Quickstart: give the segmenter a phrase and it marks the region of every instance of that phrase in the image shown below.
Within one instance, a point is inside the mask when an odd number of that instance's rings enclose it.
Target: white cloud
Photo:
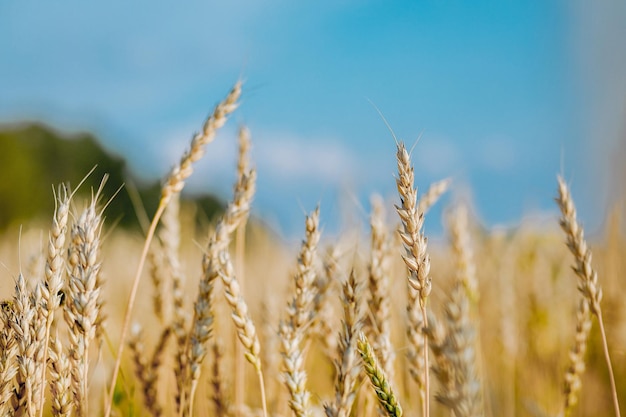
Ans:
[[[320,184],[342,185],[351,184],[358,173],[355,154],[338,139],[326,136],[317,137],[313,136],[308,137],[284,132],[252,132],[252,141],[251,162],[256,167],[259,181],[269,182],[276,187],[292,186],[298,182],[314,182]],[[237,152],[236,127],[228,126],[218,132],[216,139],[206,147],[206,155],[194,165],[194,173],[189,180],[187,189],[193,190],[216,191],[220,193],[230,193],[235,176]],[[157,161],[159,171],[167,173],[169,169],[177,163],[184,150],[188,147],[193,131],[181,127],[164,136],[160,146]]]
[[[273,181],[282,182],[290,182],[304,180],[314,180],[325,183],[347,183],[355,176],[356,164],[353,152],[342,143],[339,139],[327,137],[305,137],[294,134],[281,132],[264,132],[258,134],[257,146],[253,149],[253,156],[256,160],[259,173],[271,177]]]

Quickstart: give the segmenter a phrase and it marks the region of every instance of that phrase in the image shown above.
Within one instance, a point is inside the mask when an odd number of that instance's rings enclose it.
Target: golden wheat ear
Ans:
[[[238,106],[238,102],[241,92],[242,82],[237,82],[223,101],[219,103],[204,124],[202,131],[194,136],[191,142],[190,147],[182,156],[179,163],[175,166],[167,177],[161,190],[161,195],[158,206],[148,230],[132,284],[121,328],[118,348],[113,369],[104,412],[104,417],[110,417],[113,404],[113,400],[124,349],[127,342],[126,340],[130,325],[132,313],[143,269],[154,233],[164,211],[173,195],[182,191],[186,179],[190,177],[193,172],[193,164],[199,160],[204,154],[206,145],[214,140],[217,130],[224,125],[228,117]]]
[[[419,211],[417,200],[417,189],[414,183],[414,171],[408,151],[403,143],[398,143],[396,156],[398,172],[396,182],[401,204],[395,208],[402,222],[402,229],[398,232],[403,243],[405,252],[402,256],[408,272],[409,296],[409,303],[414,304],[407,306],[414,325],[418,325],[417,310],[421,310],[421,323],[427,323],[427,301],[432,289],[432,284],[430,274],[430,257],[427,251],[427,239],[422,231],[424,220],[424,213]],[[423,377],[415,379],[419,381],[423,400],[422,411],[423,415],[428,416],[430,411],[428,340],[426,334],[422,335],[422,344],[416,341],[420,328],[409,329],[409,335],[414,341],[416,353],[420,348],[423,355],[423,360],[412,360],[414,364],[420,366]],[[413,368],[417,370],[417,366]]]
[[[380,359],[382,367],[390,380],[394,381],[394,365],[395,353],[391,341],[391,314],[389,248],[389,233],[385,223],[385,211],[381,197],[373,197],[372,202],[372,212],[370,218],[370,258],[368,268],[369,309],[371,314],[366,315],[365,326],[373,342],[374,349]]]
[[[573,269],[578,277],[578,288],[587,301],[591,313],[597,317],[602,339],[604,356],[608,369],[614,408],[616,417],[620,417],[619,403],[615,379],[610,357],[604,323],[601,310],[602,290],[598,282],[597,272],[593,268],[591,263],[592,254],[584,237],[584,230],[578,222],[574,202],[568,187],[562,177],[558,175],[558,196],[556,200],[561,212],[560,225],[566,236],[567,245],[574,258],[575,262]]]
[[[344,309],[344,316],[337,349],[337,358],[335,362],[337,377],[335,385],[335,402],[324,406],[327,417],[349,417],[357,394],[357,381],[359,373],[359,364],[357,352],[357,338],[363,326],[362,307],[362,293],[360,284],[353,269],[349,278],[344,284],[341,298]]]
[[[308,417],[312,415],[310,407],[310,394],[306,387],[307,375],[304,365],[305,354],[304,349],[304,343],[308,336],[306,330],[310,327],[314,305],[315,291],[315,263],[317,256],[317,248],[321,233],[319,229],[319,206],[305,220],[306,237],[301,246],[298,258],[296,274],[294,274],[295,292],[287,308],[287,318],[279,325],[279,333],[281,341],[281,352],[283,359],[283,379],[290,395],[289,406],[297,417]]]

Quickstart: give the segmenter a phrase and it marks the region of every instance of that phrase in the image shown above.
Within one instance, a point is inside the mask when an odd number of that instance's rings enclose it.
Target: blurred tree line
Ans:
[[[30,123],[24,124],[0,126],[0,232],[13,224],[19,224],[38,217],[51,218],[54,208],[53,187],[57,187],[59,183],[68,183],[73,191],[95,165],[95,170],[78,190],[77,195],[90,197],[92,190],[97,190],[104,175],[108,173],[109,177],[104,187],[103,198],[104,202],[115,195],[105,212],[108,223],[115,222],[119,227],[130,228],[139,227],[135,208],[129,193],[131,187],[135,188],[149,216],[153,213],[157,206],[160,193],[160,184],[157,180],[149,184],[139,183],[133,177],[124,160],[105,151],[93,135],[86,133],[65,136],[42,124]],[[222,210],[223,206],[216,197],[204,195],[192,200],[209,219]]]

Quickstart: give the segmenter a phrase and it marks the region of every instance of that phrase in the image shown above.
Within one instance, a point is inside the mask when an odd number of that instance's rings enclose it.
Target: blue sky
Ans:
[[[590,7],[583,2],[451,1],[340,1],[294,2],[285,0],[212,2],[200,1],[176,2],[123,1],[91,2],[61,0],[54,2],[17,1],[0,3],[0,122],[39,119],[65,131],[88,130],[98,134],[107,148],[125,156],[143,178],[160,178],[167,173],[205,117],[239,77],[245,79],[242,106],[208,152],[189,185],[190,189],[214,191],[228,199],[234,172],[236,127],[243,122],[251,128],[259,180],[255,213],[288,234],[300,230],[303,210],[310,211],[321,199],[323,219],[330,231],[346,220],[345,210],[364,223],[370,194],[377,192],[394,201],[395,144],[372,102],[381,110],[398,137],[413,145],[417,184],[424,190],[432,181],[452,176],[454,183],[452,195],[468,195],[481,219],[488,224],[515,224],[524,214],[554,211],[555,175],[562,169],[571,183],[585,221],[596,226],[604,215],[609,173],[607,158],[623,136],[626,87],[626,51],[615,42],[625,38],[626,8],[617,1],[606,1]],[[439,230],[440,219],[436,210],[428,227]]]

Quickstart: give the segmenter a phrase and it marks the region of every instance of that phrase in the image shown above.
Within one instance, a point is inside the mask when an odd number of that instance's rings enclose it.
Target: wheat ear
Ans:
[[[586,298],[582,298],[579,303],[579,307],[576,314],[577,320],[575,339],[574,345],[572,347],[569,354],[569,365],[566,371],[564,379],[564,408],[563,415],[568,416],[570,415],[578,401],[578,393],[582,387],[581,377],[585,370],[585,365],[584,356],[586,351],[588,339],[592,324],[590,311],[588,302]]]
[[[46,369],[44,355],[45,353],[47,356],[46,347],[48,340],[46,336],[46,316],[47,310],[43,299],[43,295],[45,288],[45,283],[37,282],[31,294],[31,304],[35,310],[34,322],[31,323],[32,335],[32,339],[35,346],[33,361],[35,366],[35,374],[30,375],[33,398],[34,410],[36,410],[38,417],[42,412],[45,395],[45,380],[40,377],[46,374]]]
[[[205,123],[202,132],[195,135],[192,139],[190,149],[184,153],[178,165],[170,172],[162,188],[159,204],[148,230],[131,288],[122,326],[119,343],[107,398],[104,416],[110,417],[112,409],[114,393],[122,357],[130,324],[134,304],[142,271],[156,227],[173,194],[179,192],[183,189],[185,180],[193,173],[192,164],[201,158],[204,153],[204,146],[214,139],[217,130],[225,124],[228,115],[237,108],[241,90],[241,82],[237,82],[224,101],[218,104]]]
[[[41,311],[45,320],[45,337],[43,345],[43,357],[42,361],[44,365],[41,370],[41,384],[45,387],[46,373],[46,366],[48,351],[48,342],[55,311],[60,306],[62,291],[64,284],[63,275],[65,262],[63,254],[67,229],[71,196],[65,186],[61,185],[55,195],[55,208],[52,226],[49,237],[46,262],[44,271],[45,275],[45,284],[42,288],[42,301],[43,305]],[[45,390],[42,389],[39,401],[41,406],[40,411],[40,417],[43,413],[44,396]]]
[[[414,185],[414,172],[409,155],[403,143],[398,143],[396,156],[398,169],[397,187],[402,205],[396,207],[403,227],[399,234],[404,245],[405,253],[402,257],[407,267],[409,273],[408,280],[409,285],[417,294],[423,322],[427,323],[427,314],[426,303],[432,288],[430,274],[430,260],[427,250],[427,240],[422,231],[425,214],[418,211],[417,202],[417,190]],[[423,381],[424,392],[423,413],[425,417],[429,416],[428,338],[424,334],[424,376]]]
[[[189,376],[188,397],[190,410],[193,405],[193,400],[200,374],[200,368],[208,349],[207,342],[211,336],[213,320],[212,304],[214,283],[220,276],[219,254],[228,248],[232,235],[249,214],[252,198],[255,192],[256,174],[253,170],[239,177],[236,187],[234,199],[229,205],[211,237],[205,254],[203,258],[203,277],[200,282],[198,294],[194,307],[194,316],[191,329],[188,338],[187,349]]]
[[[219,340],[213,339],[211,345],[213,356],[211,383],[213,390],[211,398],[214,406],[214,415],[217,417],[224,417],[228,416],[229,403],[226,397],[225,380],[220,365],[222,364],[224,355],[223,348],[220,343]]]
[[[35,400],[33,396],[33,378],[36,378],[36,371],[35,356],[36,346],[34,338],[34,329],[36,317],[36,311],[26,285],[23,275],[20,272],[16,282],[13,303],[14,313],[12,317],[11,325],[17,341],[17,371],[16,378],[17,386],[14,392],[14,397],[13,410],[17,411],[19,409],[24,410],[27,416],[32,417],[36,416],[37,412],[35,408]]]
[[[17,339],[12,324],[15,319],[14,303],[10,301],[3,301],[0,305],[0,315],[2,326],[0,333],[0,415],[6,415],[8,406],[13,395],[12,385],[12,381],[18,371],[17,360]]]
[[[242,346],[235,341],[235,367],[234,371],[235,377],[235,409],[239,416],[245,399],[246,374],[242,357]],[[235,268],[242,291],[245,287],[245,260],[246,234],[246,226],[247,222],[245,219],[237,229],[235,233]],[[250,160],[249,156],[251,145],[250,132],[248,128],[242,125],[239,129],[238,138],[238,146],[237,173],[238,177],[246,174],[250,169]]]
[[[344,310],[344,318],[337,348],[339,360],[334,361],[337,373],[337,380],[335,386],[335,404],[324,406],[327,417],[349,417],[356,395],[356,384],[359,373],[359,365],[357,353],[357,338],[362,328],[363,321],[361,303],[361,287],[353,270],[348,280],[343,284],[342,299]]]
[[[391,344],[391,334],[389,265],[389,256],[388,231],[385,225],[385,212],[381,197],[374,197],[372,201],[372,211],[370,219],[371,243],[370,262],[368,268],[368,282],[370,297],[369,307],[370,311],[369,322],[374,342],[374,347],[383,368],[390,381],[394,379],[394,370],[393,366],[394,356],[393,348]]]
[[[602,290],[598,282],[597,272],[593,268],[591,264],[592,254],[584,238],[584,230],[577,220],[575,206],[570,192],[563,178],[558,175],[558,196],[556,200],[561,212],[560,225],[566,235],[567,245],[575,259],[574,272],[579,276],[578,289],[587,300],[591,313],[597,317],[602,339],[604,354],[608,369],[614,408],[616,417],[620,417],[619,403],[615,379],[610,357],[600,303],[602,298]]]
[[[68,355],[64,352],[63,347],[57,334],[50,342],[49,358],[50,378],[49,382],[52,399],[52,415],[56,417],[61,417],[70,416],[72,411],[71,388],[71,370]]]
[[[313,304],[313,308],[315,320],[311,332],[316,338],[320,340],[323,346],[324,354],[329,358],[333,358],[337,349],[337,334],[334,321],[335,317],[335,312],[331,301],[332,301],[335,294],[335,287],[333,284],[338,281],[339,251],[335,245],[331,245],[326,249],[323,259],[322,273],[318,274],[314,282],[315,290],[315,294]]]
[[[380,405],[389,417],[401,417],[403,413],[402,408],[397,399],[396,396],[387,379],[384,372],[380,366],[372,347],[363,333],[361,333],[358,342],[357,347],[362,359],[363,367],[367,376],[368,376],[375,391]]]
[[[295,287],[295,293],[287,308],[287,320],[280,323],[279,332],[282,346],[281,353],[283,357],[283,378],[290,395],[289,406],[297,417],[310,417],[309,400],[310,395],[306,388],[307,375],[304,366],[304,350],[303,345],[305,337],[305,329],[311,322],[312,307],[315,295],[315,274],[314,263],[320,238],[319,223],[319,207],[306,218],[306,237],[302,244],[298,259],[297,270],[294,275]]]
[[[225,297],[232,310],[231,317],[237,329],[237,334],[241,343],[246,351],[244,354],[246,359],[253,365],[258,376],[264,417],[267,417],[267,409],[265,393],[265,387],[260,356],[260,343],[257,335],[255,326],[249,314],[247,305],[243,297],[237,280],[234,273],[234,269],[227,250],[223,250],[219,255],[220,271],[220,275],[225,288]]]
[[[163,249],[163,255],[166,266],[166,271],[168,271],[168,282],[161,288],[171,290],[171,295],[167,300],[171,303],[166,306],[164,313],[173,316],[173,325],[175,333],[180,336],[184,333],[184,328],[188,319],[185,314],[184,295],[184,284],[185,280],[180,263],[179,255],[181,234],[180,215],[180,193],[175,193],[172,197],[163,214],[161,222],[161,228],[159,231],[159,240]]]
[[[163,330],[156,346],[151,356],[147,356],[143,340],[143,333],[139,327],[132,330],[129,345],[135,367],[135,375],[141,384],[144,397],[144,404],[147,410],[155,417],[159,417],[163,415],[163,410],[159,402],[157,393],[158,373],[162,360],[163,353],[165,352],[166,344],[172,333],[172,329],[168,327]]]
[[[457,417],[475,417],[483,415],[480,396],[480,386],[476,374],[474,342],[475,338],[475,332],[471,323],[469,311],[470,303],[462,283],[457,281],[452,291],[451,296],[445,307],[445,314],[447,329],[447,335],[442,354],[446,357],[445,366],[450,366],[449,370],[452,374],[437,396],[437,400],[452,411],[453,415]]]
[[[449,188],[451,183],[451,179],[447,178],[436,182],[431,184],[428,189],[420,198],[418,204],[418,213],[425,213],[429,211],[432,206],[437,203],[441,196],[446,193]]]
[[[460,282],[464,288],[467,295],[472,303],[477,304],[479,300],[479,291],[473,252],[468,229],[468,213],[466,205],[459,205],[450,217],[448,222],[451,239],[451,244],[456,263],[455,274],[456,272],[456,281]]]
[[[101,187],[71,229],[71,242],[68,254],[69,274],[67,297],[69,301],[65,305],[65,318],[70,330],[69,334],[71,342],[70,356],[73,398],[76,412],[78,416],[88,416],[88,390],[89,348],[96,335],[96,328],[100,320],[101,290],[98,277],[101,266],[100,259],[100,235],[102,224],[102,217],[95,207],[103,186],[104,180]]]
[[[35,377],[35,346],[32,326],[35,320],[35,309],[30,298],[23,275],[20,273],[17,278],[15,285],[15,293],[13,297],[13,308],[14,314],[11,315],[11,327],[15,336],[17,348],[16,357],[17,366],[16,381],[17,385],[14,390],[12,407],[13,411],[24,410],[29,417],[33,417],[37,414],[34,408],[32,378]]]

